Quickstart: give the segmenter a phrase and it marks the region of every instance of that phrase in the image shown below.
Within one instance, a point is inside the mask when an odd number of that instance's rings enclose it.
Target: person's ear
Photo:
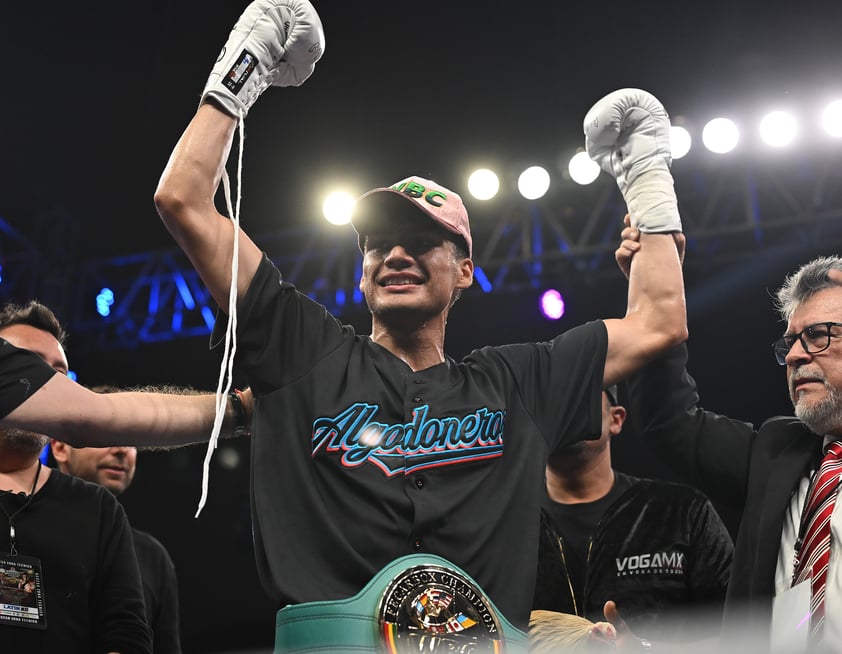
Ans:
[[[54,459],[59,463],[66,463],[69,456],[69,446],[65,443],[51,438],[50,445]]]
[[[469,288],[473,282],[474,264],[472,260],[467,257],[460,262],[460,277],[456,288],[464,289]]]
[[[610,407],[610,413],[611,419],[610,423],[611,433],[615,435],[621,432],[622,429],[627,416],[626,409],[622,406],[617,405]]]

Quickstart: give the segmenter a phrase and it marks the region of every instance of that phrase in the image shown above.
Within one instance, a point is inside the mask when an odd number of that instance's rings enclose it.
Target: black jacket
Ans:
[[[793,493],[820,456],[823,438],[811,432],[798,418],[778,416],[765,421],[758,429],[749,423],[738,421],[701,409],[695,383],[686,370],[687,349],[683,344],[629,379],[627,408],[647,440],[668,456],[683,480],[700,488],[712,498],[742,509],[724,615],[724,640],[747,637],[755,647],[764,647],[757,639],[768,638],[776,569],[784,518]]]

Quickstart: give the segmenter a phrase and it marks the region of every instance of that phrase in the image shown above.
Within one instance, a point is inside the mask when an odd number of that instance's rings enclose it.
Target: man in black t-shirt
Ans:
[[[600,439],[579,442],[556,451],[549,457],[546,469],[546,494],[543,505],[539,563],[533,609],[575,614],[595,622],[603,620],[605,602],[612,601],[634,635],[648,640],[681,644],[717,637],[733,553],[733,544],[728,531],[709,500],[700,491],[685,485],[634,477],[612,469],[611,440],[620,433],[626,418],[626,409],[619,404],[616,385],[603,392],[603,427]]]
[[[151,534],[133,526],[132,531],[143,587],[147,620],[152,632],[154,654],[181,654],[180,636],[178,586],[174,563],[163,544]],[[117,497],[126,491],[133,481],[137,463],[137,448],[128,446],[75,448],[53,438],[50,443],[52,455],[59,469],[63,472],[103,486]],[[91,390],[100,393],[111,393],[119,391],[115,386],[94,386]]]
[[[21,592],[12,597],[5,596],[0,616],[0,640],[4,651],[26,654],[32,652],[150,654],[151,640],[145,617],[142,588],[130,528],[122,507],[107,490],[40,465],[40,454],[48,440],[47,436],[17,428],[4,428],[0,430],[0,567],[5,586],[12,579],[21,579]],[[68,365],[62,343],[65,331],[49,309],[33,301],[24,307],[5,305],[0,312],[0,330],[2,361],[21,359],[10,355],[9,343],[36,353],[59,374],[67,373]],[[3,372],[25,373],[17,378],[18,387],[36,388],[45,377],[39,367],[15,364]]]

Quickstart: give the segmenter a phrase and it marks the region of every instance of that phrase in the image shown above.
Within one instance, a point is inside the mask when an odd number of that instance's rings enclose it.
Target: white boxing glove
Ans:
[[[611,93],[599,100],[588,112],[584,121],[587,154],[605,170],[615,178],[628,207],[632,226],[645,233],[660,233],[681,231],[681,222],[670,169],[671,161],[670,126],[669,117],[662,105],[653,95],[640,89],[626,88]]]
[[[208,79],[202,94],[201,104],[212,98],[226,111],[236,117],[241,112],[245,116],[260,94],[269,86],[297,86],[302,84],[312,73],[325,48],[324,34],[320,18],[308,0],[254,0],[244,11],[233,28]]]

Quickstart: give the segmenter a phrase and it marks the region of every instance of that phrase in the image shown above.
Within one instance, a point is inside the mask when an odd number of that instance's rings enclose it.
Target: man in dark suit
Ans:
[[[822,257],[809,262],[787,277],[776,296],[776,306],[787,325],[785,333],[775,344],[774,353],[785,372],[795,416],[773,416],[758,427],[701,409],[694,379],[686,372],[687,348],[681,345],[628,380],[628,407],[648,441],[664,453],[683,480],[742,510],[724,616],[723,643],[739,643],[753,651],[839,651],[842,635],[842,546],[842,509],[826,504],[825,522],[830,522],[830,563],[823,568],[808,551],[812,533],[810,503],[821,460],[842,437],[842,257]],[[616,259],[625,272],[635,251],[635,230],[628,229]],[[838,464],[826,485],[834,492],[839,488],[842,464]],[[823,590],[810,585],[823,576],[827,577]]]

